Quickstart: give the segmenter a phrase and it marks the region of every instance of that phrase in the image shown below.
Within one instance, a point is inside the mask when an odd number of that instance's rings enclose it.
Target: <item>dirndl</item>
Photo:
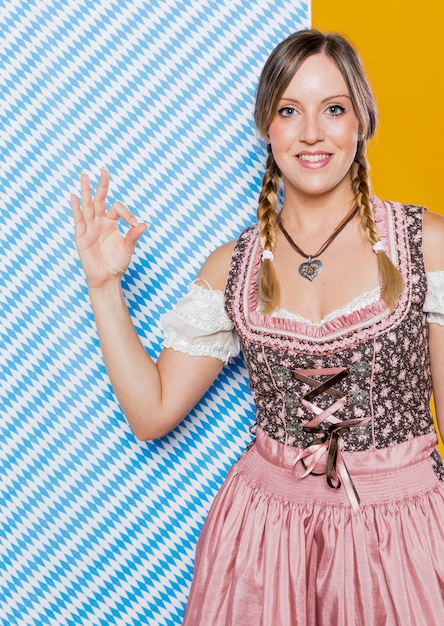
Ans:
[[[429,457],[437,442],[433,432],[391,447],[360,452],[342,452],[360,499],[359,511],[353,511],[344,488],[334,489],[328,486],[324,476],[310,475],[300,479],[294,468],[299,450],[273,440],[258,428],[255,444],[246,451],[230,471],[212,506],[197,545],[193,580],[183,626],[444,626],[444,487],[434,473]]]

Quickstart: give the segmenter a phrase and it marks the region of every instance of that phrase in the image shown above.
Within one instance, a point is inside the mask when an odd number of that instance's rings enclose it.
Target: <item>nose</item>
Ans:
[[[316,112],[305,112],[300,129],[301,133],[300,138],[301,141],[311,144],[313,144],[320,140],[324,139],[324,134],[321,120]]]

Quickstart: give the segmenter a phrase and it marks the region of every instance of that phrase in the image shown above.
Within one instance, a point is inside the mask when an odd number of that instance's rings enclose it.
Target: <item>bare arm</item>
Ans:
[[[441,436],[444,436],[444,327],[435,323],[429,325],[429,344],[433,390],[437,421]],[[427,272],[439,270],[444,271],[444,217],[433,213],[426,213],[424,217],[424,256]]]
[[[105,362],[113,387],[127,419],[138,439],[154,439],[167,433],[185,417],[206,391],[221,370],[223,363],[215,358],[190,356],[171,349],[163,350],[156,364],[150,357],[138,337],[131,320],[120,285],[121,277],[126,270],[139,237],[146,230],[146,226],[138,223],[136,219],[122,203],[116,203],[106,212],[106,199],[109,183],[109,175],[105,170],[101,176],[96,195],[93,201],[89,179],[85,174],[81,177],[82,206],[76,196],[72,195],[72,207],[76,231],[76,244],[88,282],[90,296]],[[215,289],[224,289],[232,246],[227,244],[211,255],[199,274]],[[125,237],[121,236],[118,229],[118,219],[123,219],[130,227]]]

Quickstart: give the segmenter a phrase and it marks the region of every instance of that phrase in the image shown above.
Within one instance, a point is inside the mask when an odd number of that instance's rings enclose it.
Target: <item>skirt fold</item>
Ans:
[[[426,436],[401,444],[405,450],[389,450],[390,459],[384,464],[383,451],[378,449],[376,463],[373,451],[347,454],[346,462],[361,497],[361,506],[358,512],[353,511],[342,489],[334,490],[327,486],[323,476],[298,477],[293,470],[293,460],[298,452],[270,439],[259,430],[256,444],[247,451],[230,471],[212,506],[197,545],[194,577],[183,626],[385,626],[442,626],[444,622],[444,573],[442,553],[444,541],[444,490],[433,471],[429,458],[434,445],[432,437]],[[400,459],[400,465],[394,469],[392,464],[394,456]]]

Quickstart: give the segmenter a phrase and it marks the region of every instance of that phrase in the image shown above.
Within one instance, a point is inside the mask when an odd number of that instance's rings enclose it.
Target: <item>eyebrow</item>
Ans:
[[[351,101],[351,96],[347,94],[338,94],[330,96],[329,96],[323,99],[321,102],[322,103],[340,98],[347,98]],[[298,102],[300,101],[294,98],[282,97],[279,99],[282,101],[294,102]]]

